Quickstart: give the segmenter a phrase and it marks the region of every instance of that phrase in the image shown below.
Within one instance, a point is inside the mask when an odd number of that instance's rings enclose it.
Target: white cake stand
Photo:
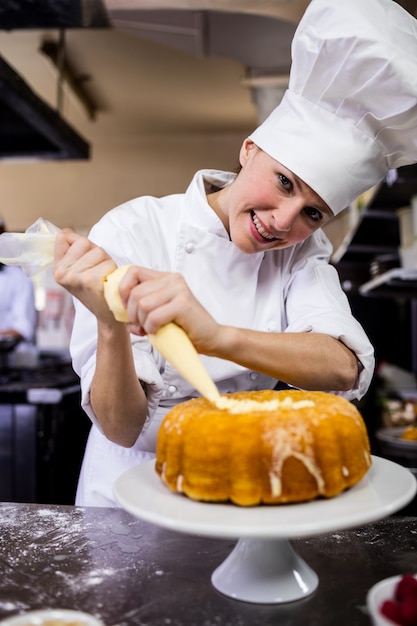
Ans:
[[[417,490],[417,481],[409,470],[393,462],[373,456],[373,464],[366,476],[356,486],[336,497],[328,500],[315,500],[308,503],[246,508],[228,504],[201,503],[172,492],[163,485],[154,468],[154,461],[148,461],[129,470],[116,481],[114,489],[115,497],[123,508],[137,517],[160,526],[183,533],[213,537],[238,539],[236,546],[226,559],[212,574],[212,585],[226,596],[239,600],[262,604],[276,604],[302,599],[313,593],[318,585],[318,576],[293,549],[288,539],[319,535],[334,531],[356,527],[379,520],[399,510],[411,501]]]

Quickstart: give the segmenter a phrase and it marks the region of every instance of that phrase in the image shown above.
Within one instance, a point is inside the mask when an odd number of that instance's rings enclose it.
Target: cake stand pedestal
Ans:
[[[289,540],[293,538],[309,537],[351,528],[374,522],[395,513],[411,501],[417,490],[417,481],[408,469],[385,459],[373,456],[373,463],[367,475],[354,487],[334,498],[319,500],[298,504],[272,506],[268,505],[246,508],[228,504],[201,503],[172,492],[163,485],[154,468],[155,460],[149,461],[130,469],[117,480],[114,487],[115,497],[124,509],[141,519],[172,530],[188,534],[212,537],[238,539],[236,546],[224,561],[212,574],[212,584],[220,593],[237,600],[261,604],[276,604],[294,601],[307,597],[315,591],[319,582],[317,575],[294,550]]]
[[[237,545],[225,560],[213,573],[211,579],[213,586],[219,591],[225,595],[238,600],[256,603],[275,603],[288,602],[300,599],[309,595],[315,591],[318,585],[318,576],[295,551],[287,539],[239,539]]]

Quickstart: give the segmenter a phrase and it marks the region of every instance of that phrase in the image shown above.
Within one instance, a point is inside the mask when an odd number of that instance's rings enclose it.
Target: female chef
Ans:
[[[383,179],[389,169],[417,161],[417,21],[391,0],[312,0],[295,34],[290,84],[282,102],[240,147],[240,173],[206,170],[197,172],[185,193],[162,198],[140,197],[111,210],[93,228],[88,239],[65,229],[57,238],[54,278],[76,297],[76,314],[71,344],[74,367],[81,377],[83,406],[93,423],[84,459],[76,501],[79,505],[116,506],[112,491],[115,479],[128,468],[154,456],[157,431],[168,408],[197,394],[151,346],[145,335],[173,320],[187,332],[221,393],[274,387],[278,381],[303,389],[326,390],[356,400],[367,391],[375,365],[372,346],[351,312],[334,268],[328,263],[332,247],[320,228],[364,191]],[[120,285],[120,293],[128,309],[129,324],[116,322],[103,297],[103,277],[120,265],[133,264]]]

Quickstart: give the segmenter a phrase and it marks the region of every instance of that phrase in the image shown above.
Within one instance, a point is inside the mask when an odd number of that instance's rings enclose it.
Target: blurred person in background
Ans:
[[[31,279],[25,275],[23,271],[18,267],[6,266],[0,262],[0,341],[3,339],[15,339],[33,344],[35,338],[36,318],[36,314],[33,283]],[[6,231],[4,219],[0,216],[0,235]]]

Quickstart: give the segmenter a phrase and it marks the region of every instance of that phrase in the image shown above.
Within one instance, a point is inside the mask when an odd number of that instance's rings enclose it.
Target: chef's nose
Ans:
[[[290,231],[296,219],[300,213],[301,209],[300,202],[295,199],[288,199],[280,203],[280,204],[272,213],[272,217],[274,225],[276,230],[284,232]]]

